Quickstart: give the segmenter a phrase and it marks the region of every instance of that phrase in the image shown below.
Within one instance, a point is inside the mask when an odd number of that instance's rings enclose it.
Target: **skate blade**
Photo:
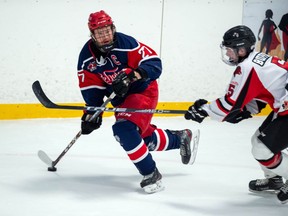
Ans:
[[[193,147],[192,145],[191,148],[191,158],[189,162],[190,165],[194,164],[195,160],[197,155],[199,142],[200,135],[200,131],[199,129],[195,131],[192,134]]]
[[[277,195],[279,191],[280,190],[272,190],[258,191],[252,190],[250,189],[248,190],[254,194],[261,195]]]
[[[165,187],[163,185],[161,180],[158,181],[154,184],[145,186],[144,188],[143,186],[144,191],[148,194],[150,194],[154,193],[159,192],[165,189]]]
[[[287,204],[288,202],[288,200],[282,201],[278,200],[279,203],[282,204]]]

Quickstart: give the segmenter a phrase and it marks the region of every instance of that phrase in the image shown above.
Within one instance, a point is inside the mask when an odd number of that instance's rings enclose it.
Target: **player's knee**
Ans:
[[[125,120],[121,121],[118,121],[112,126],[113,134],[117,142],[119,142],[123,147],[123,142],[129,137],[130,137],[132,131],[132,133],[137,130],[137,126],[133,123],[129,121]]]
[[[252,151],[251,149],[252,154],[256,160],[265,160],[270,158],[274,155],[268,147],[258,139],[259,132],[258,134],[257,131],[256,131],[254,135],[252,136],[251,141],[252,147]]]

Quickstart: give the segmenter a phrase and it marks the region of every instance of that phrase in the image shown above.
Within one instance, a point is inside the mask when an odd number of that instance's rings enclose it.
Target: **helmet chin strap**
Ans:
[[[246,60],[246,56],[244,57],[242,57],[238,56],[238,63],[241,63],[245,58]]]

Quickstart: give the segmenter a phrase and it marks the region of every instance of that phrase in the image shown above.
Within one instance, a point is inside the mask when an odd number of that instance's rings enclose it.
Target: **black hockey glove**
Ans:
[[[242,111],[238,113],[238,114],[231,118],[227,118],[227,120],[224,120],[230,123],[234,123],[232,124],[238,123],[243,120],[245,119],[252,118],[252,116],[250,112],[246,110],[244,111]]]
[[[129,68],[125,68],[117,74],[117,75],[114,79],[112,83],[112,87],[115,94],[120,97],[124,97],[127,93],[129,89],[130,85],[133,81],[137,80],[137,79],[133,70]]]
[[[84,113],[81,119],[82,120],[81,125],[82,134],[86,135],[91,133],[93,131],[99,128],[100,128],[100,127],[102,123],[102,114],[101,114],[92,121],[89,121],[92,116],[91,114]]]
[[[195,101],[195,103],[191,106],[190,106],[188,110],[185,114],[185,116],[184,116],[186,120],[190,120],[190,119],[199,123],[201,123],[204,119],[204,118],[208,116],[207,112],[200,107],[208,102],[208,101],[204,99],[199,99]]]

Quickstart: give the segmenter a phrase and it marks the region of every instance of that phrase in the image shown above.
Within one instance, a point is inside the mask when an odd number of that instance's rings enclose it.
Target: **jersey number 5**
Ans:
[[[234,92],[235,86],[234,84],[230,84],[227,92],[227,96],[230,97],[232,96]]]

